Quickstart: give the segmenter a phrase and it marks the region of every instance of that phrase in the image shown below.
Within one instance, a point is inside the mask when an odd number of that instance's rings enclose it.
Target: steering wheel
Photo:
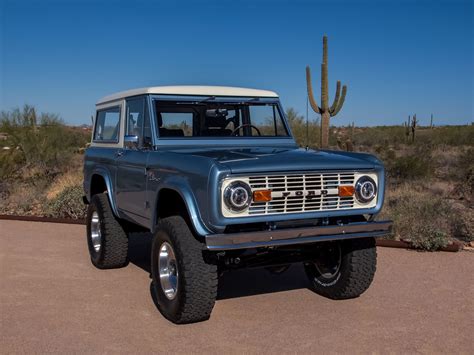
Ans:
[[[240,125],[233,130],[230,135],[232,136],[236,133],[242,128],[248,126],[255,129],[257,132],[259,137],[260,135],[261,137],[261,133],[259,129],[255,126],[251,124],[247,123],[248,124],[244,124]]]

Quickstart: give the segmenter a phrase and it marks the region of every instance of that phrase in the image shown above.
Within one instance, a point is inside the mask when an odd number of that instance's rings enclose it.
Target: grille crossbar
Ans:
[[[272,200],[269,202],[252,202],[249,207],[249,214],[254,215],[280,213],[296,213],[329,210],[349,209],[354,207],[354,197],[338,197],[338,185],[354,185],[355,173],[311,173],[307,174],[252,176],[249,177],[249,183],[252,191],[263,189],[267,189],[272,191]],[[314,195],[307,196],[309,191],[314,191]],[[290,194],[286,193],[294,192]]]

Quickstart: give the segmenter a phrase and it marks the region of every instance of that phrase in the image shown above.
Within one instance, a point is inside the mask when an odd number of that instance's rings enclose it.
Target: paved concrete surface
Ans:
[[[176,326],[162,318],[152,301],[148,268],[149,238],[135,236],[131,241],[131,264],[125,269],[103,271],[95,269],[89,262],[84,226],[11,221],[0,221],[1,310],[0,353],[147,353],[155,352],[202,353],[286,353],[474,353],[474,253],[423,253],[396,249],[378,248],[379,262],[376,277],[370,289],[358,299],[343,301],[328,300],[309,291],[301,267],[295,266],[281,276],[274,276],[263,270],[234,272],[224,275],[219,290],[219,297],[210,320],[199,324]]]

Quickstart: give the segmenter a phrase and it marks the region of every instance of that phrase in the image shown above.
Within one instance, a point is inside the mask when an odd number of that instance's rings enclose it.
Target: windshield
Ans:
[[[154,102],[157,132],[160,137],[167,138],[219,137],[288,137],[288,132],[286,128],[277,102],[268,103],[248,102],[215,102],[211,97],[209,101],[204,100],[195,102],[159,101]]]

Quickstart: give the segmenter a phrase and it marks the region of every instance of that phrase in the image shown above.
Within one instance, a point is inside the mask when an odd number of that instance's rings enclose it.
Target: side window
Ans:
[[[101,110],[97,112],[95,129],[94,134],[94,141],[114,142],[118,142],[120,121],[120,108],[121,107],[117,106]]]
[[[145,98],[139,98],[137,99],[127,100],[126,119],[126,135],[131,135],[139,137],[139,147],[150,147],[152,144],[152,138],[150,120],[147,107]]]

